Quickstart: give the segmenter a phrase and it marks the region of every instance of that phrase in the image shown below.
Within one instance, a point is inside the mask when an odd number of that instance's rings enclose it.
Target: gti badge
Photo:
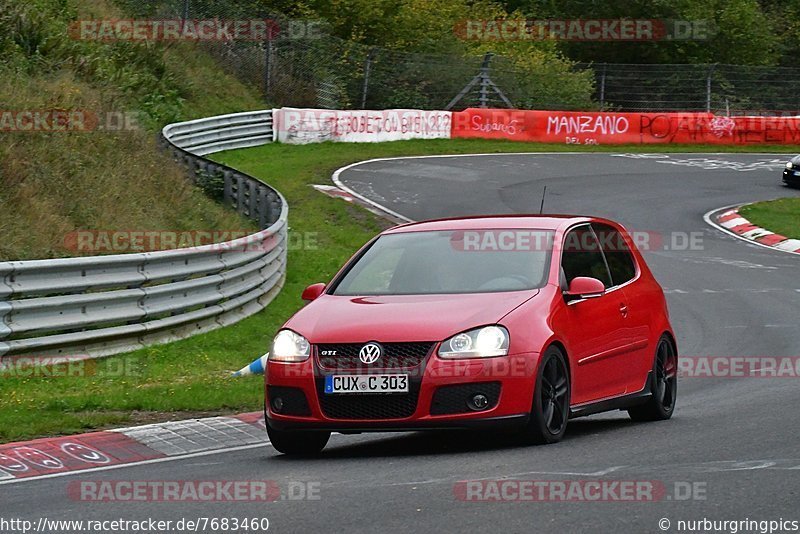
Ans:
[[[362,347],[359,353],[359,357],[361,361],[365,364],[369,365],[377,361],[382,355],[382,347],[376,343],[372,342],[368,343]]]

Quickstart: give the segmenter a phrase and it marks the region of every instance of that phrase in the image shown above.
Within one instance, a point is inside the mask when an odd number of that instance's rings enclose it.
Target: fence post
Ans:
[[[600,88],[599,98],[600,100],[600,111],[604,111],[605,95],[605,89],[606,77],[607,63],[603,63],[602,70],[601,69]]]
[[[488,108],[488,91],[491,85],[490,76],[490,63],[494,53],[487,52],[484,57],[479,76],[480,76],[480,81],[479,100],[481,108]]]
[[[480,84],[479,96],[480,108],[488,108],[488,93],[489,89],[493,90],[509,108],[514,108],[513,104],[491,79],[490,74],[490,63],[494,53],[488,52],[484,56],[480,70],[464,88],[445,106],[444,110],[450,110],[478,84]]]
[[[712,88],[712,78],[714,71],[716,67],[716,63],[710,66],[707,74],[706,83],[706,112],[710,114],[711,108],[711,104],[712,94],[711,96]]]
[[[364,70],[364,79],[362,91],[361,105],[361,109],[366,109],[366,104],[372,60],[374,56],[376,49],[377,48],[373,47],[368,51],[365,61]]]
[[[264,93],[265,99],[268,99],[271,91],[271,75],[272,63],[271,59],[272,53],[272,43],[273,41],[272,36],[270,31],[267,37],[267,39],[265,50],[265,59],[264,82]]]

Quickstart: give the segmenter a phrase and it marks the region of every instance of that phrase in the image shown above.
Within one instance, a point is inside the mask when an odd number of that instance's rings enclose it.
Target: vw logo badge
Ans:
[[[363,363],[368,365],[373,363],[377,361],[382,355],[382,347],[376,343],[372,342],[367,344],[362,347],[359,353],[359,358]]]

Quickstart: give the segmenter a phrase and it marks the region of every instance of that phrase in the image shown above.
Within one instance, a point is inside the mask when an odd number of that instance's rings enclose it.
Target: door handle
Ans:
[[[623,317],[627,317],[628,313],[628,307],[623,303],[621,303],[619,309],[619,310]]]

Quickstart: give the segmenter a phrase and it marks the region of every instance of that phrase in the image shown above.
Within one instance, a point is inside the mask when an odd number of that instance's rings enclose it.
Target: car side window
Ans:
[[[636,273],[636,268],[633,256],[628,246],[620,232],[610,226],[604,224],[594,223],[592,225],[606,259],[611,276],[613,285],[620,285],[629,281],[635,277]]]
[[[587,223],[571,230],[565,235],[562,251],[561,267],[567,287],[575,277],[591,277],[602,281],[606,288],[611,287],[611,278],[599,244],[591,227]]]

